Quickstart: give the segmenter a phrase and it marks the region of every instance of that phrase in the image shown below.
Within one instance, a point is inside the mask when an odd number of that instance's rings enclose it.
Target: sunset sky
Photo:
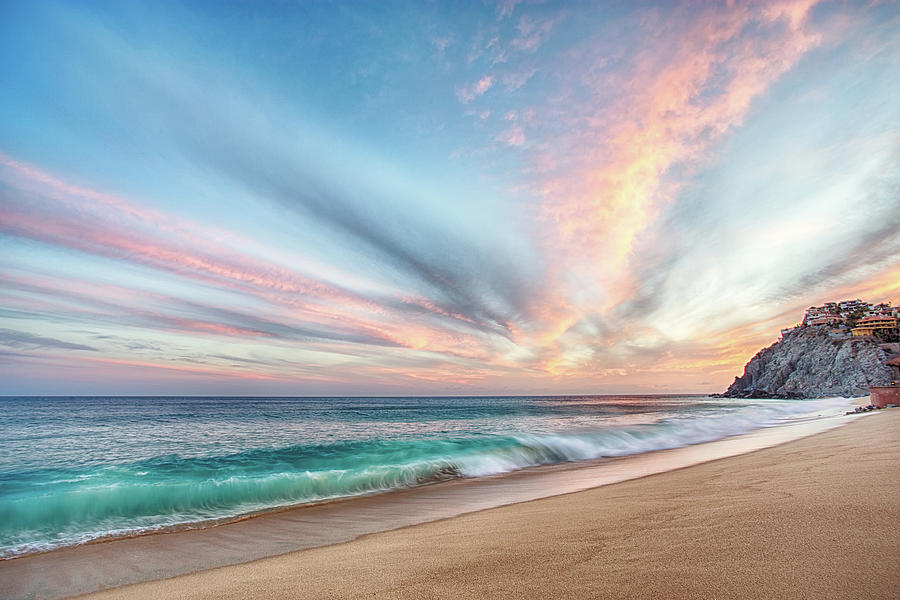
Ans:
[[[0,394],[173,394],[396,395],[670,393],[723,391],[757,350],[775,341],[812,304],[849,298],[900,303],[900,3],[896,2],[404,2],[12,2],[0,4]]]

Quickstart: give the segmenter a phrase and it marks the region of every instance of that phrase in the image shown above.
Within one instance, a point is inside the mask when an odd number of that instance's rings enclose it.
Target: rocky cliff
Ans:
[[[838,396],[846,397],[868,395],[868,385],[888,385],[892,373],[886,363],[888,357],[872,338],[853,338],[835,339],[829,335],[827,327],[807,327],[797,329],[785,334],[783,339],[757,353],[745,367],[743,376],[737,378],[723,395],[727,397],[799,397],[808,398]]]

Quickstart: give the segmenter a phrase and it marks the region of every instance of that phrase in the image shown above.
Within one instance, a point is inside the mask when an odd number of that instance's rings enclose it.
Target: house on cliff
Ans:
[[[898,329],[898,319],[895,317],[879,315],[865,317],[859,320],[856,325],[851,330],[851,335],[855,337],[864,336],[870,336],[880,331],[896,333]]]

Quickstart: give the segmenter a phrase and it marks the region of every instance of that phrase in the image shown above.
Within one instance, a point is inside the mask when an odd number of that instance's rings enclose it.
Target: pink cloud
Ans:
[[[209,282],[223,284],[242,289],[252,286],[276,291],[298,293],[315,298],[371,307],[370,302],[348,291],[233,251],[222,242],[233,241],[234,235],[137,205],[113,195],[66,183],[47,173],[20,163],[0,154],[0,178],[19,188],[40,195],[30,201],[10,201],[0,213],[0,228],[9,232],[116,258],[125,258]]]
[[[614,42],[596,38],[568,54],[576,62],[571,72],[560,72],[564,90],[592,90],[595,96],[586,98],[569,91],[540,111],[543,118],[554,118],[553,129],[564,132],[548,146],[536,144],[534,172],[544,176],[536,184],[543,198],[542,219],[549,226],[544,241],[558,271],[549,274],[547,307],[534,306],[533,313],[544,315],[529,333],[535,346],[543,349],[541,365],[547,372],[574,375],[591,366],[593,333],[580,333],[576,325],[587,318],[599,318],[634,293],[632,253],[641,236],[680,189],[680,182],[669,175],[677,165],[697,166],[721,137],[742,124],[754,102],[821,40],[818,34],[807,29],[805,17],[812,2],[767,3],[765,11],[747,5],[694,7],[663,17],[651,11],[638,20],[639,35],[655,42],[641,46],[635,54],[616,56]],[[519,49],[529,48],[541,25],[523,18],[519,25]],[[494,140],[517,148],[526,141],[510,128]],[[627,338],[620,325],[617,334],[604,334],[610,345]],[[616,69],[605,68],[611,59],[616,61]],[[655,335],[635,330],[631,335]]]
[[[526,139],[525,133],[521,126],[517,125],[513,125],[497,135],[494,139],[508,147],[513,147],[518,148],[524,146]]]
[[[486,75],[470,86],[466,86],[457,90],[457,96],[461,102],[465,104],[470,102],[487,92],[492,86],[494,81],[492,76]]]
[[[802,19],[809,2],[799,8],[793,3],[781,11],[774,5],[762,12],[743,6],[728,10],[712,8],[693,14],[687,30],[674,30],[671,23],[656,23],[644,34],[660,41],[637,54],[627,78],[604,82],[617,91],[618,100],[598,113],[586,106],[573,142],[581,147],[581,170],[562,179],[544,182],[546,219],[558,224],[560,244],[581,255],[593,249],[593,262],[621,271],[638,233],[656,216],[657,210],[673,192],[663,178],[674,164],[698,160],[712,143],[743,121],[753,99],[760,95],[820,40],[817,35],[802,30]],[[745,31],[751,23],[760,28],[759,33]]]
[[[533,68],[527,69],[506,74],[501,77],[502,82],[508,91],[515,91],[523,86],[536,74],[537,70]]]
[[[519,5],[523,0],[502,0],[497,4],[497,9],[498,19],[502,20],[507,17],[512,15],[517,5]]]
[[[195,365],[173,362],[158,362],[134,360],[117,358],[100,358],[76,356],[67,356],[63,358],[67,362],[71,361],[88,363],[96,365],[115,367],[136,367],[141,371],[148,369],[174,371],[219,377],[230,377],[255,380],[269,380],[280,379],[276,375],[260,372],[257,368],[251,371],[237,368],[218,368],[211,365],[207,366]],[[103,373],[104,380],[109,378],[111,374]]]
[[[520,35],[510,41],[509,46],[513,49],[522,52],[534,52],[544,43],[556,25],[559,21],[559,17],[551,19],[537,20],[522,16],[516,28]]]
[[[0,210],[0,232],[150,267],[214,287],[260,299],[269,304],[286,326],[303,328],[310,324],[324,326],[323,330],[334,332],[344,339],[379,340],[387,345],[446,353],[455,356],[489,359],[482,335],[470,320],[424,299],[385,298],[389,305],[242,253],[214,240],[218,236],[206,233],[202,226],[131,204],[127,200],[69,184],[42,171],[3,156],[0,179],[28,193],[12,195]],[[107,300],[115,296],[135,298],[136,290],[120,290],[107,294],[92,284],[80,293],[76,281],[62,296],[76,301],[98,315],[127,314],[148,320],[144,325],[175,331],[249,338],[270,338],[268,333],[237,324],[179,316],[183,306],[175,299],[156,295],[154,302],[165,308],[161,312],[130,308]],[[59,282],[42,293],[59,298]],[[471,332],[463,336],[458,332],[459,324],[471,325]],[[398,315],[404,304],[417,309]]]

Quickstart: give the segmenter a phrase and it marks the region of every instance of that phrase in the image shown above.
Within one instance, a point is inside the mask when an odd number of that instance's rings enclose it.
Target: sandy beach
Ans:
[[[99,599],[186,598],[624,598],[897,598],[900,578],[894,565],[900,546],[900,410],[888,410],[861,418],[844,427],[768,449],[576,493],[512,505],[364,537],[350,542],[101,592],[87,597]]]

